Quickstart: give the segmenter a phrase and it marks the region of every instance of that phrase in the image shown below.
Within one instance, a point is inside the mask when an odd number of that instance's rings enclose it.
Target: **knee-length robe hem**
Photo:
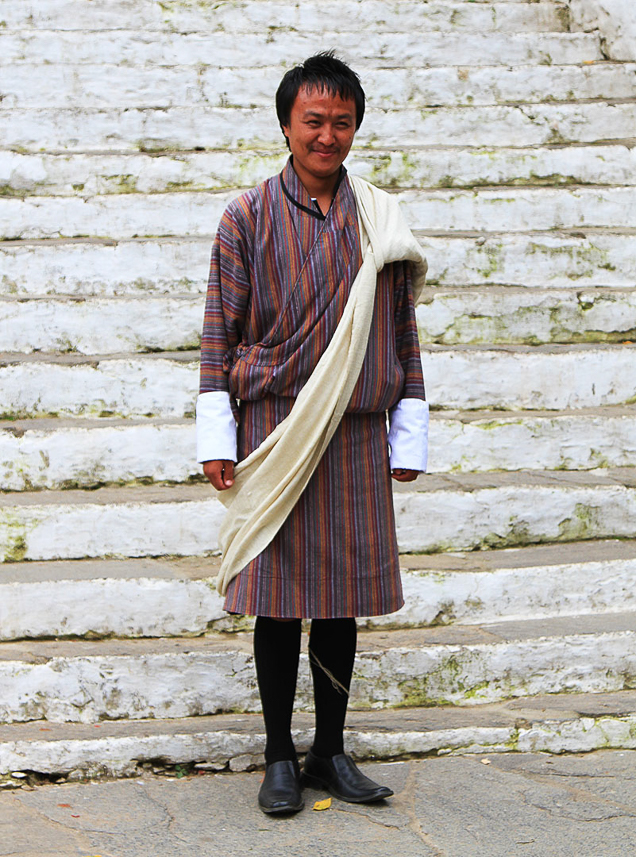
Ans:
[[[228,390],[238,418],[238,460],[247,457],[288,413],[337,326],[362,257],[354,195],[344,173],[328,215],[318,213],[289,161],[283,172],[231,202],[221,221],[213,249],[202,343],[200,392]],[[349,407],[303,494],[271,544],[228,584],[224,606],[227,612],[283,618],[330,618],[380,615],[397,611],[403,604],[388,455],[386,412],[403,397],[425,398],[408,264],[392,263],[379,272],[368,350]]]
[[[384,413],[353,414],[346,413],[305,490],[281,529],[267,548],[228,584],[224,607],[227,612],[283,618],[332,618],[380,615],[397,611],[403,603],[387,447],[386,419]],[[294,400],[270,396],[262,400],[242,404],[239,434],[239,459],[246,457],[291,409]]]

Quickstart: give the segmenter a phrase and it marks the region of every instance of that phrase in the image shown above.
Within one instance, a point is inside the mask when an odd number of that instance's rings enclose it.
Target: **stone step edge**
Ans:
[[[594,693],[633,690],[634,644],[636,637],[635,613],[612,617],[609,631],[606,617],[577,617],[573,619],[495,624],[469,632],[465,627],[387,633],[368,632],[361,636],[349,706],[362,711],[450,705],[479,710],[482,705],[516,699],[524,708],[532,708],[533,697],[564,692]],[[260,708],[249,635],[241,635],[229,646],[225,642],[156,640],[55,643],[1,644],[0,678],[2,722],[7,725],[18,721],[36,723],[45,729],[51,721],[95,723],[106,720],[187,718],[205,713],[258,712]],[[300,659],[296,708],[313,711],[313,692],[307,655],[303,653]]]
[[[363,669],[364,664],[396,653],[461,651],[465,653],[481,650],[491,652],[501,647],[545,645],[589,641],[636,641],[636,610],[603,614],[582,614],[544,618],[500,620],[469,625],[462,624],[391,630],[381,628],[365,629],[359,634],[354,676]],[[232,636],[219,631],[196,637],[130,638],[113,638],[102,640],[31,640],[0,643],[0,672],[9,670],[17,663],[28,669],[42,666],[79,665],[82,669],[88,664],[125,664],[151,659],[159,666],[177,660],[199,660],[208,664],[216,662],[225,670],[232,657],[243,658],[251,664],[253,657],[253,634],[248,630]],[[306,635],[301,646],[301,661],[308,666]],[[532,697],[543,692],[539,690],[522,696]]]
[[[443,574],[469,572],[488,574],[499,571],[544,567],[553,567],[576,564],[636,560],[636,538],[626,539],[604,539],[548,544],[534,544],[522,547],[491,549],[476,551],[455,551],[451,553],[427,554],[404,552],[400,554],[400,568],[404,572]],[[195,582],[213,583],[221,563],[220,556],[201,557],[183,557],[110,559],[106,558],[9,562],[2,564],[2,577],[0,587],[16,583],[22,584],[68,582],[114,581]],[[204,562],[205,572],[200,570]]]
[[[359,630],[395,631],[446,626],[467,626],[588,616],[612,621],[612,615],[623,613],[633,601],[629,587],[636,567],[636,541],[627,544],[602,542],[585,551],[586,543],[575,545],[579,550],[555,552],[527,548],[510,552],[499,564],[496,556],[428,557],[402,555],[400,563],[406,604],[398,613],[358,620]],[[34,563],[57,567],[58,576],[35,575],[30,578],[23,562],[3,568],[0,596],[7,618],[0,625],[0,640],[12,643],[31,641],[95,640],[202,637],[210,632],[232,634],[253,630],[254,618],[227,615],[214,583],[219,561],[193,563],[193,577],[179,576],[177,563],[171,578],[169,563],[104,562],[101,577],[98,563],[81,563],[72,563]],[[87,620],[85,603],[91,603],[100,620]]]
[[[452,491],[458,493],[471,493],[480,490],[522,486],[528,488],[597,488],[636,487],[634,467],[617,467],[587,471],[533,471],[529,470],[507,471],[421,474],[414,483],[393,484],[394,492],[398,496],[429,494],[440,491]],[[211,500],[216,494],[209,485],[202,482],[193,484],[100,487],[95,489],[54,489],[48,490],[0,493],[0,509],[28,508],[38,506],[94,506],[132,504],[150,505],[168,503],[172,504]]]
[[[74,429],[85,429],[132,428],[142,426],[161,428],[165,426],[194,426],[195,422],[194,417],[105,417],[101,418],[73,417],[29,417],[12,420],[0,420],[0,433],[4,431],[20,437],[29,432],[47,433]],[[571,417],[636,417],[636,404],[627,405],[621,404],[576,409],[572,408],[562,408],[558,412],[546,410],[512,410],[508,411],[492,410],[469,411],[453,410],[437,410],[431,407],[430,418],[436,421],[453,421],[468,423],[497,420],[503,422],[517,422],[521,420],[552,419]],[[633,292],[633,288],[627,291]]]
[[[157,361],[170,361],[174,363],[194,365],[198,366],[200,359],[200,349],[187,348],[183,350],[142,352],[114,352],[103,354],[83,354],[75,352],[46,351],[34,352],[0,352],[0,369],[27,364],[58,364],[70,366],[86,365],[96,368],[101,363],[112,363],[116,361],[132,361],[136,362]],[[464,353],[481,353],[506,354],[513,353],[521,355],[544,354],[562,355],[567,352],[596,351],[610,352],[622,351],[636,343],[631,342],[619,343],[586,343],[582,342],[565,344],[543,343],[539,345],[482,343],[450,345],[424,342],[420,346],[420,354],[448,352],[453,354]],[[617,407],[625,407],[633,402],[617,403]],[[140,415],[135,419],[143,419]],[[21,420],[28,419],[20,416]],[[501,411],[507,413],[507,409]]]
[[[158,723],[154,721],[119,723],[118,734],[105,737],[75,737],[73,728],[64,727],[65,737],[21,739],[22,723],[11,727],[14,737],[0,739],[0,788],[22,785],[39,776],[67,778],[71,780],[147,776],[156,765],[162,768],[180,765],[193,773],[201,771],[244,771],[263,767],[265,738],[260,717],[251,715],[251,728],[211,729],[210,717],[190,718],[186,728],[180,729],[180,721]],[[539,752],[555,754],[591,752],[598,749],[636,749],[636,700],[632,700],[629,712],[619,703],[613,712],[590,716],[573,713],[564,717],[519,716],[505,704],[490,707],[494,713],[505,714],[487,724],[463,725],[451,724],[444,728],[405,728],[405,724],[386,729],[392,718],[384,713],[377,717],[379,724],[356,722],[355,711],[349,715],[350,726],[345,730],[345,749],[357,759],[391,761],[429,756],[486,754],[513,752]],[[312,744],[313,730],[306,715],[302,728],[294,728],[292,733],[297,750],[304,755]],[[413,721],[424,710],[410,709]],[[201,731],[193,731],[196,721],[203,721]],[[141,724],[146,734],[137,734]],[[453,710],[446,710],[453,722]],[[133,734],[125,735],[127,726]],[[16,772],[27,776],[15,777]]]
[[[413,233],[417,239],[435,238],[451,242],[482,239],[490,241],[507,238],[514,242],[524,239],[572,239],[573,237],[606,236],[611,238],[636,236],[636,227],[625,226],[621,227],[564,227],[550,229],[531,229],[513,233],[500,230],[459,230],[455,231],[426,229],[412,229]],[[153,237],[138,237],[116,238],[94,236],[90,237],[68,237],[9,239],[0,242],[0,251],[18,248],[22,250],[38,247],[110,247],[144,245],[166,245],[170,244],[185,245],[194,244],[205,245],[206,250],[214,239],[215,233],[211,232],[194,237],[187,235],[172,235]],[[636,137],[632,142],[636,146]]]
[[[52,293],[31,294],[27,297],[18,296],[13,294],[0,294],[0,305],[14,306],[48,304],[54,304],[66,307],[82,307],[95,305],[142,304],[151,307],[168,303],[202,306],[203,294],[188,292],[169,294],[141,293],[137,296],[117,294],[109,294],[87,298],[69,294]],[[496,297],[524,297],[534,293],[546,302],[549,298],[558,299],[569,299],[573,297],[571,288],[552,286],[542,288],[500,284],[484,285],[483,284],[426,285],[419,294],[418,305],[425,305],[437,298],[453,297],[460,298],[483,294]],[[634,286],[602,286],[581,284],[576,291],[576,297],[617,297],[630,296],[634,294]]]

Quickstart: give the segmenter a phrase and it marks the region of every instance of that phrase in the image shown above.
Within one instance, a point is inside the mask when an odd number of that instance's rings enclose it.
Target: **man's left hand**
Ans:
[[[399,482],[410,482],[415,481],[420,471],[400,468],[396,468],[391,471],[391,475],[393,479]]]

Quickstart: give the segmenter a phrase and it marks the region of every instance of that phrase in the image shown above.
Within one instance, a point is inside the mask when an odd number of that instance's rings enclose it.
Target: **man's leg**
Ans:
[[[309,642],[309,654],[314,686],[314,692],[316,715],[316,731],[312,749],[315,755],[325,758],[329,758],[343,752],[343,733],[357,642],[357,626],[354,618],[343,618],[339,619],[316,619],[312,620]]]
[[[291,735],[291,721],[296,688],[301,636],[301,619],[287,621],[258,616],[256,620],[254,635],[254,657],[267,739],[265,751],[266,774],[259,793],[259,805],[265,813],[281,813],[299,811],[303,805],[300,788],[297,758]]]
[[[391,796],[393,792],[387,787],[379,785],[364,775],[349,756],[344,753],[343,742],[343,733],[357,641],[357,627],[354,618],[336,619],[313,619],[309,642],[309,653],[314,685],[316,716],[316,730],[314,743],[305,760],[303,776],[303,784],[326,789],[337,798],[350,802],[361,803],[374,802]]]
[[[256,619],[254,633],[254,652],[256,672],[263,711],[267,740],[265,751],[266,764],[286,760],[296,760],[296,754],[291,735],[291,720],[296,689],[301,637],[301,620],[282,621],[268,617],[258,617]]]

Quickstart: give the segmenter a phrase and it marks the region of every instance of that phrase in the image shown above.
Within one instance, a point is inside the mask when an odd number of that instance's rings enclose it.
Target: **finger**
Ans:
[[[415,481],[418,475],[418,471],[401,469],[394,469],[391,474],[393,479],[399,482],[410,482]]]
[[[231,461],[225,461],[224,464],[223,477],[224,485],[227,489],[232,486],[234,482],[234,463]]]
[[[211,484],[216,490],[224,490],[226,487],[223,478],[224,462],[220,460],[211,461],[205,462],[203,466],[204,474]]]

